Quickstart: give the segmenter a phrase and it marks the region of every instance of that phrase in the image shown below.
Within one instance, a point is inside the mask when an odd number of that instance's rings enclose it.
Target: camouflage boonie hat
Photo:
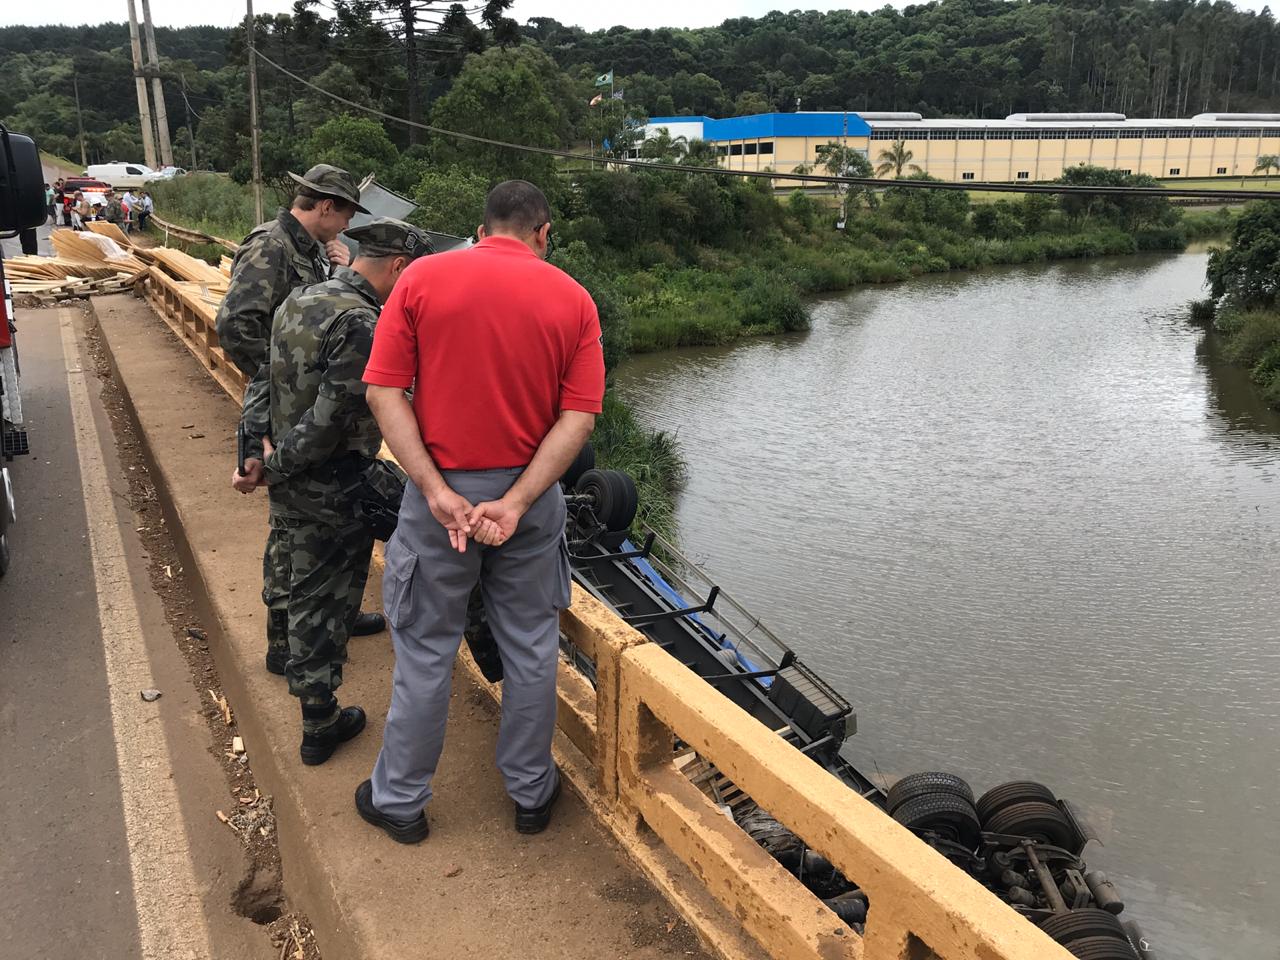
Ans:
[[[414,258],[434,253],[435,249],[426,232],[415,226],[395,218],[378,218],[366,224],[345,230],[346,236],[360,244],[358,255],[367,256],[392,256],[405,255]]]
[[[289,176],[298,183],[318,193],[348,201],[354,204],[359,212],[369,215],[370,211],[360,204],[360,192],[356,180],[350,173],[335,166],[321,163],[312,167],[302,176],[289,172]]]

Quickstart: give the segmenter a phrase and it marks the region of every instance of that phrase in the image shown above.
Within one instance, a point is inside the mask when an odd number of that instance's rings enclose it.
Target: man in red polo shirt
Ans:
[[[598,311],[584,288],[545,261],[551,214],[543,192],[526,181],[507,181],[489,192],[476,246],[419,260],[406,269],[381,314],[365,376],[367,399],[389,446],[409,477],[396,533],[386,545],[383,593],[396,655],[392,700],[374,773],[356,789],[359,815],[402,843],[420,842],[429,832],[424,811],[445,735],[453,665],[463,631],[468,595],[478,580],[504,668],[502,717],[496,759],[515,807],[515,827],[522,833],[544,830],[561,787],[550,749],[556,717],[559,611],[570,603],[570,573],[564,539],[565,505],[557,483],[593,430],[605,387]]]

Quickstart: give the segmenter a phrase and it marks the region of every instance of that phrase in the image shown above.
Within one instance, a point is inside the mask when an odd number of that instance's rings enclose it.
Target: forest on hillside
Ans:
[[[301,0],[291,14],[256,18],[255,38],[265,55],[323,88],[394,115],[430,121],[469,57],[494,46],[520,50],[505,87],[487,93],[511,97],[523,88],[550,104],[503,102],[525,118],[455,112],[450,121],[467,132],[528,132],[546,145],[609,141],[622,148],[627,123],[646,116],[688,113],[724,116],[774,110],[915,110],[929,116],[983,117],[1038,110],[1112,110],[1135,115],[1183,116],[1206,110],[1245,111],[1280,107],[1280,29],[1270,11],[1240,12],[1229,3],[1188,0],[944,0],[894,10],[772,13],[764,17],[731,19],[711,28],[586,31],[540,17],[519,26],[504,16],[511,0],[489,0],[478,8],[429,0]],[[78,160],[77,87],[89,161],[141,157],[127,27],[122,24],[73,27],[9,27],[0,29],[0,117],[13,128],[32,134],[50,151]],[[244,28],[156,28],[178,163],[243,173],[248,114]],[[345,109],[267,66],[260,71],[266,169],[275,173],[294,163],[311,130]],[[623,103],[588,110],[595,77],[611,69]],[[396,123],[386,129],[398,149],[412,148],[423,136]]]

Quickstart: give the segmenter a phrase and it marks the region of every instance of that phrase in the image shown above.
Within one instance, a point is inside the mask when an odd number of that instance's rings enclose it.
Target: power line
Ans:
[[[523,152],[591,163],[601,163],[657,171],[835,185],[844,184],[861,187],[922,189],[1008,193],[1103,196],[1145,196],[1161,198],[1194,198],[1220,200],[1226,202],[1257,199],[1278,200],[1280,194],[1268,191],[1097,185],[1031,184],[973,181],[958,182],[903,179],[886,179],[725,169],[721,167],[704,167],[645,160],[597,157],[560,149],[520,144],[447,129],[397,116],[378,109],[360,104],[324,89],[276,63],[254,47],[257,57],[276,70],[309,88],[342,104],[389,121],[420,129],[443,137]]]

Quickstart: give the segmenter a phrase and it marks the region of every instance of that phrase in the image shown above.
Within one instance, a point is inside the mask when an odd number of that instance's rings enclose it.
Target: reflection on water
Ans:
[[[1185,302],[1203,295],[1204,255],[1188,254],[993,271],[864,290],[817,305],[813,331],[779,339],[635,358],[619,372],[617,386],[649,426],[678,432],[691,471],[678,514],[683,545],[857,705],[861,729],[848,754],[868,770],[950,769],[968,776],[979,790],[1007,778],[1041,778],[1089,810],[1107,846],[1089,859],[1113,874],[1165,960],[1275,958],[1280,926],[1280,888],[1272,854],[1280,845],[1280,593],[1275,589],[1280,531],[1280,419],[1258,403],[1241,371],[1225,367],[1186,321]]]

